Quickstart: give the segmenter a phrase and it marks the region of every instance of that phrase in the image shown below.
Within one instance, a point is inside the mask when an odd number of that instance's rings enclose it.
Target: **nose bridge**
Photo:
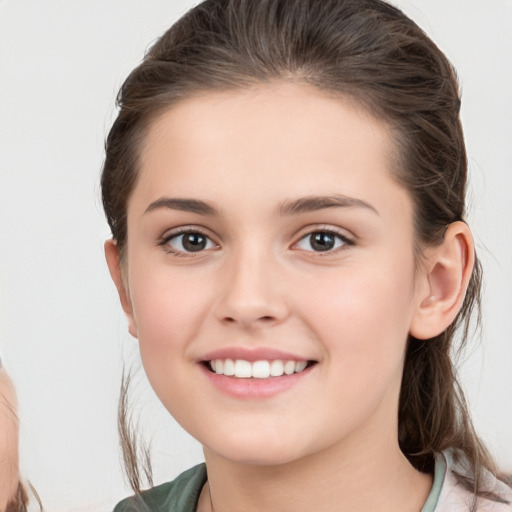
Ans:
[[[233,250],[230,256],[226,260],[221,278],[222,282],[220,287],[221,291],[218,303],[217,313],[220,320],[239,324],[245,327],[255,326],[261,324],[278,323],[286,317],[287,313],[286,301],[281,292],[279,263],[269,244],[258,243],[255,239],[250,242],[241,245]]]

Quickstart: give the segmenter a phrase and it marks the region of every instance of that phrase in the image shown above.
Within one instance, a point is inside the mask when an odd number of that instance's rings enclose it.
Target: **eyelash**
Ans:
[[[211,247],[202,249],[196,252],[192,251],[179,250],[172,247],[169,243],[173,240],[187,234],[195,234],[205,238],[217,248],[219,246],[213,241],[209,235],[199,228],[193,227],[188,228],[180,229],[164,236],[159,240],[158,245],[164,248],[165,251],[177,257],[195,257],[206,250],[213,248]],[[354,241],[345,235],[331,227],[327,227],[319,226],[303,234],[298,241],[293,244],[292,247],[296,246],[302,241],[316,234],[331,235],[343,243],[340,246],[323,251],[305,250],[303,251],[313,253],[323,257],[334,254],[346,249],[351,246],[355,245]]]
[[[347,250],[348,247],[355,245],[354,241],[344,234],[337,230],[327,226],[319,226],[303,234],[298,241],[294,243],[294,246],[298,245],[300,242],[309,238],[316,234],[330,235],[342,242],[340,246],[329,249],[323,251],[305,250],[305,252],[310,252],[316,255],[323,257],[336,254],[340,251]]]
[[[186,228],[180,229],[169,234],[164,235],[158,243],[165,251],[175,256],[180,257],[194,257],[197,255],[192,251],[186,251],[178,250],[174,248],[169,244],[172,240],[184,235],[189,234],[194,234],[199,235],[207,239],[211,243],[218,247],[216,243],[212,240],[210,236],[200,229],[195,227],[190,227]],[[201,249],[203,250],[197,251],[198,254],[202,252],[206,249]]]

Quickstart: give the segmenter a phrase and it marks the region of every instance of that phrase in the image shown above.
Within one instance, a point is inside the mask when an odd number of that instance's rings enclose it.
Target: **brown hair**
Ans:
[[[20,481],[16,490],[16,494],[8,503],[6,507],[5,512],[28,512],[29,498],[28,493],[24,484]],[[32,484],[28,482],[28,486],[36,502],[38,503],[40,512],[45,512],[40,498],[38,494]]]
[[[127,202],[137,180],[138,156],[148,125],[155,116],[183,98],[201,92],[236,89],[281,80],[312,85],[318,89],[349,98],[390,127],[397,151],[395,177],[410,193],[414,205],[417,254],[421,256],[421,247],[441,243],[448,224],[464,220],[467,171],[466,154],[459,114],[460,100],[455,72],[445,56],[417,25],[396,8],[379,0],[206,0],[183,16],[151,48],[143,61],[127,78],[118,95],[119,114],[107,138],[106,155],[102,176],[103,202],[109,224],[122,258],[125,251]],[[401,449],[415,467],[423,471],[432,471],[434,453],[450,449],[463,458],[471,469],[472,478],[464,483],[479,495],[483,469],[497,473],[491,457],[475,433],[450,356],[455,331],[461,326],[461,348],[466,342],[473,310],[479,311],[481,269],[477,260],[462,308],[453,324],[439,336],[429,340],[409,339],[399,405],[399,440]],[[130,439],[124,421],[120,426],[124,439]],[[135,459],[128,457],[124,459],[129,466]]]

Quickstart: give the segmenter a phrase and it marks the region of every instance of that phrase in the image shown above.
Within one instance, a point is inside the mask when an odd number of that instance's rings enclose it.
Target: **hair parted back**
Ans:
[[[439,244],[449,223],[464,220],[467,170],[466,152],[459,115],[460,101],[456,75],[447,58],[417,25],[396,8],[379,0],[206,0],[184,15],[150,49],[142,62],[127,78],[118,95],[119,113],[108,136],[102,179],[103,203],[108,221],[122,258],[126,250],[126,212],[128,200],[137,180],[139,152],[149,125],[158,114],[184,98],[210,91],[233,90],[283,80],[310,85],[330,94],[348,98],[390,127],[395,147],[395,179],[410,193],[414,206],[418,258],[423,246]],[[399,405],[399,440],[401,449],[415,467],[424,471],[432,470],[433,453],[450,448],[467,460],[474,477],[465,483],[478,495],[482,469],[496,471],[491,458],[474,431],[450,356],[455,330],[461,326],[463,346],[466,342],[471,314],[479,306],[481,271],[477,261],[460,314],[443,334],[428,340],[409,339]],[[123,439],[130,439],[123,422]],[[136,465],[127,471],[136,474]]]

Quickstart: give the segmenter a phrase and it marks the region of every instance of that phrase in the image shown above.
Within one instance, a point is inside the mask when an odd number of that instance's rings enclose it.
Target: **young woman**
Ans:
[[[119,95],[120,112],[108,136],[102,182],[104,207],[114,237],[105,245],[107,261],[133,336],[139,339],[142,362],[153,389],[169,412],[204,446],[205,462],[169,483],[140,493],[132,446],[124,445],[136,496],[119,504],[115,512],[132,510],[171,511],[414,511],[511,510],[512,495],[473,429],[449,358],[455,331],[461,326],[463,344],[468,334],[470,316],[479,299],[480,270],[465,217],[466,155],[459,117],[460,101],[454,70],[433,42],[399,10],[379,0],[208,0],[195,7],[166,32],[127,79]]]
[[[18,428],[15,410],[15,396],[13,387],[8,375],[5,371],[0,360],[0,510],[5,510],[7,503],[13,499],[16,493],[16,488],[19,480],[18,467]]]
[[[19,472],[18,441],[19,431],[17,413],[16,394],[11,379],[3,367],[0,358],[0,511],[11,512],[18,512],[25,511],[28,500],[26,492],[21,480]]]

